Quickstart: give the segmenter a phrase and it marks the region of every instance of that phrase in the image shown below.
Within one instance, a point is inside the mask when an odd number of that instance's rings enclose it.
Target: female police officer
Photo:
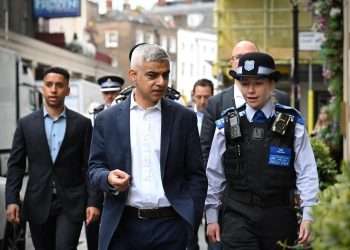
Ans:
[[[318,182],[318,177],[316,165],[312,149],[305,128],[303,119],[297,110],[287,106],[282,106],[273,102],[271,95],[279,76],[273,58],[267,54],[254,52],[243,55],[236,70],[229,73],[240,82],[242,93],[247,103],[236,109],[233,102],[233,108],[224,111],[220,120],[216,121],[217,127],[212,144],[207,167],[207,174],[209,185],[205,206],[208,226],[208,237],[213,242],[221,240],[225,249],[244,249],[265,250],[279,249],[278,241],[293,245],[297,239],[302,244],[306,244],[310,239],[311,207],[317,202]],[[299,193],[303,214],[298,237],[297,235],[297,218],[293,209],[295,193]],[[217,213],[220,206],[223,206],[222,235],[217,221]]]

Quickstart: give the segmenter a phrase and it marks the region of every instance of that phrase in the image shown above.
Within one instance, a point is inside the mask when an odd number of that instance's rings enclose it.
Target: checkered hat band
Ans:
[[[269,75],[276,71],[275,70],[263,66],[260,66],[259,65],[258,70],[256,74],[259,75]],[[236,72],[236,74],[241,75],[243,74],[243,68],[244,67],[240,66],[235,70]]]

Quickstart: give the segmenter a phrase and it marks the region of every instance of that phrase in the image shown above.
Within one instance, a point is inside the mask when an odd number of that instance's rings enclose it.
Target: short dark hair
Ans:
[[[201,79],[195,82],[194,86],[193,87],[193,95],[195,92],[195,90],[197,86],[205,87],[209,87],[211,90],[211,94],[215,93],[214,92],[214,86],[212,82],[208,79],[202,78],[204,79]]]
[[[49,68],[44,72],[43,77],[44,79],[46,75],[50,73],[54,73],[62,75],[67,82],[69,82],[70,76],[69,72],[65,69],[60,67],[51,67]]]

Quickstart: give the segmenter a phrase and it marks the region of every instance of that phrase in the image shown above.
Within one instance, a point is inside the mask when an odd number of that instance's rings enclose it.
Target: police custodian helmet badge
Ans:
[[[248,60],[244,62],[244,68],[246,71],[250,71],[254,69],[255,61],[253,60]]]

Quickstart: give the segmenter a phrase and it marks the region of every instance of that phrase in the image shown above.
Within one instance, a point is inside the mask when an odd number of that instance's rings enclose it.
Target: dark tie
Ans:
[[[256,111],[253,117],[253,122],[258,123],[264,123],[266,121],[266,117],[264,113],[260,110]]]

